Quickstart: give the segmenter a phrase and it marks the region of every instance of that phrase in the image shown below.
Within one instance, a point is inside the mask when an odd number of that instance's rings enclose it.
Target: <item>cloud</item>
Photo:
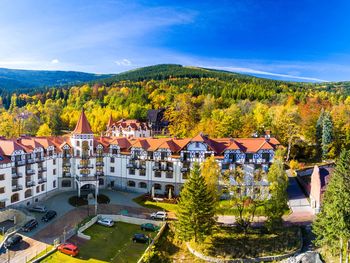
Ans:
[[[119,66],[131,66],[132,64],[133,63],[129,60],[124,58],[125,59],[117,60],[116,59],[115,64],[117,64]]]
[[[58,59],[55,59],[51,60],[51,63],[54,64],[58,64],[59,62],[59,60]]]
[[[228,71],[246,73],[251,74],[262,75],[280,77],[285,78],[302,80],[307,81],[323,82],[327,82],[327,80],[320,79],[318,78],[308,77],[298,76],[294,75],[277,73],[265,71],[242,67],[222,66],[206,66],[206,68],[210,68],[222,70],[226,70]]]

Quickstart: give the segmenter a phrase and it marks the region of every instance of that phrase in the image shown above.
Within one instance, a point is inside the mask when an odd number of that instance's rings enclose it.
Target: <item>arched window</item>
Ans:
[[[161,190],[162,188],[161,184],[156,183],[153,185],[155,190]]]
[[[19,195],[20,194],[16,193],[12,195],[11,198],[11,203],[13,203],[19,201]]]
[[[168,195],[170,188],[171,190],[171,192],[174,193],[175,186],[174,188],[174,186],[169,184],[170,185],[166,185],[165,187],[165,191]]]
[[[63,188],[64,187],[71,187],[71,180],[63,180],[61,184]]]
[[[134,181],[128,181],[128,184],[126,184],[130,187],[135,187],[135,185],[136,185]]]
[[[144,182],[140,182],[139,184],[139,188],[147,188],[147,184]]]
[[[25,192],[25,198],[31,197],[32,195],[32,190],[31,189],[27,189]]]

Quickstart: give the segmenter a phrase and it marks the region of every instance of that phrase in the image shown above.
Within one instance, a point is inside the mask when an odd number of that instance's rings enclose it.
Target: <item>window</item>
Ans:
[[[135,169],[129,169],[129,175],[135,175]]]
[[[62,187],[71,187],[71,181],[69,180],[63,180],[62,183]]]
[[[79,142],[78,140],[76,145],[79,146],[80,146],[80,140]]]
[[[173,172],[166,172],[166,178],[173,178]]]
[[[110,167],[110,172],[113,173],[115,172],[115,168],[114,167]]]
[[[111,163],[114,163],[115,162],[115,158],[113,157],[111,157],[110,160]]]
[[[139,188],[147,188],[147,184],[144,182],[140,182],[139,184]]]
[[[11,198],[11,203],[18,202],[19,200],[19,195],[20,194],[16,193],[12,195]]]
[[[160,178],[161,176],[161,171],[155,171],[154,177]]]
[[[146,170],[145,169],[141,169],[139,173],[140,176],[146,176]]]
[[[53,188],[56,188],[56,180],[54,180],[53,183]]]
[[[25,198],[28,198],[32,196],[32,191],[33,190],[29,189],[25,191]]]
[[[41,186],[41,191],[45,191],[45,186],[43,183]],[[56,187],[56,181],[54,181],[54,187]]]
[[[104,179],[100,178],[99,179],[99,183],[100,187],[102,185],[104,185]]]
[[[5,187],[1,187],[0,190],[0,194],[5,193]]]
[[[135,187],[135,185],[136,185],[134,181],[128,181],[127,185],[130,187]]]
[[[0,208],[5,208],[6,204],[6,202],[4,201],[0,201]]]
[[[155,190],[161,190],[162,189],[161,184],[156,183],[156,184],[153,185]]]
[[[77,157],[80,157],[80,150],[77,150],[76,153]]]
[[[0,174],[0,178],[1,182],[3,180],[5,180],[5,174]]]
[[[56,175],[56,169],[53,169],[53,175]]]
[[[53,159],[53,165],[56,165],[56,159]]]
[[[195,147],[198,148],[199,148],[199,142],[195,142]]]
[[[186,173],[182,173],[182,179],[184,180],[188,179],[188,172],[184,172]]]
[[[37,186],[36,189],[36,193],[40,193],[40,186]]]

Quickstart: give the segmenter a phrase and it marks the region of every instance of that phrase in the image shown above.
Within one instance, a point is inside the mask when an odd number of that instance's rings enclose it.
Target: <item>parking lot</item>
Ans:
[[[63,232],[76,227],[85,217],[94,213],[93,207],[88,208],[86,207],[80,207],[76,208],[70,205],[68,202],[69,197],[75,195],[77,192],[63,192],[52,197],[41,203],[49,209],[55,210],[58,216],[48,223],[41,222],[42,213],[32,213],[39,223],[38,227],[27,233],[21,232],[20,233],[23,237],[24,243],[10,251],[10,262],[18,262],[22,263],[34,257],[52,243],[56,238],[61,237],[62,239]],[[146,217],[152,210],[142,208],[131,200],[139,194],[134,193],[118,192],[114,191],[102,190],[101,192],[110,198],[110,204],[106,205],[99,205],[98,212],[116,214],[123,210],[131,214],[140,214]],[[9,253],[2,253],[0,256],[0,262],[8,262]]]

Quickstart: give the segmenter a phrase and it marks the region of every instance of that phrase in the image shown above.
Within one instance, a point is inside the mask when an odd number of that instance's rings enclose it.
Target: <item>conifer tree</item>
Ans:
[[[323,159],[326,159],[328,156],[329,151],[331,144],[333,141],[333,125],[331,117],[329,113],[325,113],[327,114],[324,114],[322,128],[322,140],[321,144],[322,148],[322,155]]]
[[[195,242],[202,241],[206,236],[211,234],[215,221],[215,199],[205,183],[205,179],[201,174],[199,164],[195,163],[192,170],[191,169],[190,177],[182,189],[179,203],[177,229],[179,238],[185,241],[189,241],[193,239]]]
[[[350,151],[343,150],[340,155],[339,159],[336,163],[336,167],[327,186],[322,205],[321,210],[313,224],[313,231],[316,236],[315,244],[321,246],[325,246],[330,249],[333,254],[337,251],[340,256],[340,262],[342,262],[342,258],[343,252],[347,250],[346,245],[350,238]]]

